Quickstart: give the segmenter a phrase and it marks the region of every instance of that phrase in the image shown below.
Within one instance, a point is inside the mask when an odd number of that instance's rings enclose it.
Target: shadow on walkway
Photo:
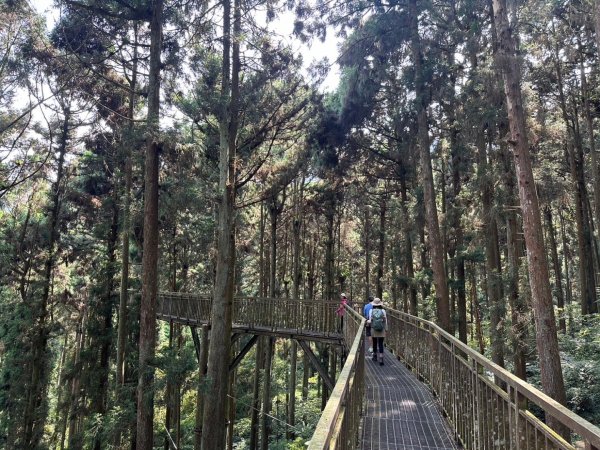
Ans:
[[[364,450],[393,450],[398,449],[413,450],[422,449],[441,450],[462,448],[455,442],[451,428],[443,416],[439,405],[427,387],[422,383],[393,355],[386,350],[384,367],[373,361],[368,353],[365,358],[366,371],[365,390],[366,403],[360,447]]]

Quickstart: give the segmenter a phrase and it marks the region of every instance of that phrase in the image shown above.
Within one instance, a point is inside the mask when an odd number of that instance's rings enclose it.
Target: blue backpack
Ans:
[[[371,328],[376,331],[384,331],[385,327],[385,318],[384,311],[381,309],[372,309],[371,312]]]

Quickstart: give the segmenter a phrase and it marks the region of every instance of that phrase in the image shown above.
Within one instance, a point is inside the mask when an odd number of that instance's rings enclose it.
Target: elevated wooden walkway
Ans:
[[[386,337],[386,366],[380,366],[364,357],[365,320],[359,313],[346,306],[343,324],[336,315],[337,303],[312,300],[240,297],[235,299],[233,310],[234,339],[243,332],[254,335],[229,365],[233,371],[261,334],[296,339],[331,392],[330,396],[309,445],[309,450],[356,449],[459,449],[458,442],[467,450],[600,450],[600,430],[530,385],[496,365],[431,322],[388,308],[389,330]],[[207,343],[211,320],[211,297],[190,294],[160,293],[157,314],[159,319],[191,325],[197,350]],[[322,341],[343,347],[344,364],[335,381],[313,353],[308,342],[313,340]],[[561,436],[543,421],[551,416],[569,431]],[[202,326],[206,337],[201,344],[194,327]],[[402,359],[402,363],[390,354],[389,350]],[[420,383],[413,373],[428,386]]]
[[[450,450],[459,448],[455,442],[450,426],[442,414],[440,406],[426,386],[422,383],[393,355],[386,351],[384,367],[372,361],[368,354],[366,358],[365,407],[361,437],[360,448],[364,450],[393,450],[397,449],[414,450],[421,449]]]

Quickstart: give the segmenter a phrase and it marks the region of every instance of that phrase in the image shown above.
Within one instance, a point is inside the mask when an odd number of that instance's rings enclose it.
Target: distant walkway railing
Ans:
[[[600,429],[581,418],[543,393],[482,356],[431,322],[397,311],[387,309],[390,320],[390,330],[386,338],[386,345],[431,386],[455,430],[456,434],[466,449],[480,450],[495,449],[519,450],[560,449],[574,450],[584,448],[590,450],[600,450]],[[534,407],[555,418],[572,432],[574,440],[583,441],[584,447],[577,447],[566,441],[530,411]],[[506,388],[501,388],[494,381],[495,377]],[[523,400],[529,401],[529,410]]]
[[[338,303],[321,301],[254,297],[236,297],[234,301],[233,324],[248,331],[266,331],[276,334],[280,332],[287,335],[293,332],[301,336],[340,337],[339,320],[335,313]],[[182,293],[170,293],[164,292],[159,294],[157,313],[159,319],[194,325],[210,322],[210,313],[212,300],[211,296]]]
[[[364,333],[365,319],[347,306],[344,318],[344,340],[346,347],[350,349],[344,365],[311,439],[308,448],[310,450],[333,449],[356,449],[358,442],[358,435],[363,402],[365,372],[364,343]]]

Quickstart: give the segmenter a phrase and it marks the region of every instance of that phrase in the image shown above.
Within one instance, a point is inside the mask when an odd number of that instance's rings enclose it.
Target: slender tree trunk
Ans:
[[[334,228],[334,223],[336,206],[336,202],[334,198],[334,193],[331,191],[327,193],[328,198],[326,201],[325,213],[326,221],[327,233],[325,245],[325,258],[324,262],[325,290],[324,300],[329,301],[334,301]]]
[[[144,182],[144,232],[142,268],[142,295],[140,307],[139,368],[137,394],[137,431],[136,446],[137,450],[153,450],[154,388],[154,372],[152,362],[154,358],[156,339],[156,306],[158,291],[158,253],[159,239],[158,218],[159,136],[160,82],[163,14],[164,0],[153,0],[150,28],[151,41],[150,48],[150,65],[148,95],[147,141]]]
[[[512,210],[507,213],[507,235],[508,257],[509,297],[511,309],[511,316],[513,331],[513,363],[515,375],[526,381],[526,371],[527,331],[529,324],[529,316],[527,313],[527,306],[524,301],[519,292],[519,270],[522,247],[518,237],[517,218],[515,212]]]
[[[459,137],[461,129],[456,117],[457,102],[456,97],[456,72],[452,71],[450,75],[451,84],[449,93],[450,99],[447,111],[449,131],[452,192],[452,197],[450,201],[449,222],[454,234],[454,241],[452,245],[452,255],[455,272],[456,310],[456,316],[459,340],[465,343],[467,342],[467,322],[465,276],[465,262],[462,256],[464,241],[464,235],[461,222],[463,211],[460,196],[462,190],[461,177],[461,172],[464,168],[464,156],[466,148],[460,146]],[[448,63],[452,68],[455,64],[455,52],[452,50],[447,53]],[[455,1],[451,0],[451,18],[455,21]],[[477,63],[476,58],[472,68],[475,68]]]
[[[340,268],[341,266],[341,227],[342,221],[343,209],[341,205],[336,208],[337,210],[334,222],[334,231],[335,229],[334,238],[335,243],[334,262],[334,280],[336,276],[338,283],[334,284],[334,286],[337,286],[338,292],[342,292],[346,291],[345,285],[346,277],[342,273]],[[352,299],[352,295],[350,293],[349,299]]]
[[[209,337],[209,332],[208,325],[203,325],[201,329],[200,354],[198,364],[198,374],[196,398],[194,441],[194,450],[201,450],[202,432],[203,417],[205,394],[205,387],[207,372]]]
[[[583,62],[584,58],[581,54],[580,63],[581,86],[587,129],[589,136],[589,144],[592,166],[591,175],[592,173],[594,203],[595,209],[595,218],[596,226],[600,228],[600,176],[599,165],[594,135],[593,118],[590,103],[590,93],[585,72],[585,68]],[[580,53],[584,52],[580,47]],[[590,236],[594,236],[591,232]],[[595,245],[598,241],[594,241]]]
[[[401,264],[401,247],[400,249],[401,238],[399,234],[394,236],[392,240],[394,242],[390,247],[391,258],[389,262],[391,274],[391,288],[392,309],[398,309],[398,303],[402,304],[404,313],[408,313],[407,289],[407,283],[403,282],[401,286],[398,270]]]
[[[283,200],[279,202],[277,193],[275,193],[270,200],[269,210],[270,220],[270,262],[269,285],[269,296],[273,298],[279,296],[279,284],[277,281],[277,265],[278,261],[277,256],[277,233],[278,219],[283,209],[285,201],[285,194]]]
[[[417,221],[419,224],[418,228],[419,230],[420,252],[421,271],[426,272],[430,267],[428,256],[428,246],[425,237],[425,219],[423,215],[424,211],[422,210],[419,213],[420,217],[417,217]],[[425,304],[430,295],[431,290],[431,286],[428,275],[427,277],[424,277],[421,283],[421,288],[422,298],[423,304]],[[423,209],[424,205],[421,203],[419,206]]]
[[[35,319],[35,333],[32,344],[33,348],[30,381],[23,416],[24,443],[27,448],[36,448],[42,436],[47,414],[44,405],[46,401],[46,388],[48,381],[47,347],[49,330],[47,326],[48,306],[52,281],[52,275],[56,261],[57,245],[60,238],[59,223],[59,216],[63,197],[65,171],[64,166],[69,138],[71,112],[69,106],[62,105],[64,115],[58,150],[56,179],[52,186],[50,196],[50,205],[47,254],[44,266],[43,288],[39,304],[35,305],[34,315]]]
[[[76,336],[76,348],[74,358],[74,374],[70,384],[70,404],[67,415],[69,424],[68,441],[68,449],[74,449],[79,448],[81,443],[79,434],[77,431],[77,419],[80,415],[79,406],[81,402],[80,395],[80,387],[82,367],[81,358],[81,354],[85,347],[86,335],[87,307],[81,312],[81,317],[78,326]],[[61,446],[61,450],[64,450],[64,442],[66,433],[63,431]],[[67,417],[65,419],[63,430],[66,430]]]
[[[337,360],[337,355],[335,349],[333,345],[329,345],[329,363],[328,361],[329,368],[329,375],[332,380],[336,380]]]
[[[465,343],[467,342],[466,294],[465,289],[465,263],[462,255],[463,245],[463,231],[461,222],[462,212],[459,197],[462,190],[461,181],[461,169],[463,165],[463,149],[459,147],[458,138],[459,131],[455,122],[454,111],[454,101],[450,108],[452,113],[449,117],[450,127],[451,125],[450,138],[452,175],[452,189],[453,201],[450,202],[452,206],[451,215],[452,226],[454,233],[454,261],[456,282],[457,310],[457,319],[459,340]]]
[[[511,156],[506,146],[502,146],[501,153],[508,206],[505,209],[507,245],[507,279],[508,295],[511,312],[514,374],[522,379],[526,380],[526,371],[527,337],[530,317],[528,313],[528,307],[519,292],[519,270],[522,253],[522,242],[518,233],[519,228],[516,210],[518,200],[515,186],[516,182]],[[500,135],[505,134],[501,128]]]
[[[260,388],[260,375],[261,371],[264,366],[264,351],[265,353],[264,345],[265,337],[259,337],[256,347],[256,361],[254,370],[253,393],[253,400],[251,412],[251,425],[249,446],[250,450],[256,450],[258,447],[258,441],[260,418],[259,414],[261,409]]]
[[[313,241],[312,246],[309,246],[308,271],[307,276],[307,298],[311,300],[315,300],[315,283],[316,285],[315,275],[318,255],[317,254],[318,248],[317,246],[318,238]]]
[[[308,356],[309,355],[303,354],[303,371],[302,394],[302,400],[305,401],[308,399],[309,389],[309,380],[311,373],[310,364]]]
[[[596,312],[596,296],[595,285],[594,264],[589,264],[585,262],[594,260],[593,237],[590,222],[590,212],[588,208],[588,197],[583,164],[583,150],[581,141],[577,131],[575,133],[575,146],[567,144],[567,146],[571,151],[569,157],[573,180],[575,187],[576,215],[576,219],[578,239],[579,259],[580,263],[579,267],[581,290],[581,310],[582,314],[590,314]]]
[[[409,5],[410,13],[411,43],[415,76],[415,83],[419,149],[425,208],[434,281],[436,292],[437,321],[444,330],[450,331],[449,295],[446,270],[444,262],[444,252],[436,205],[431,156],[427,111],[429,103],[423,66],[423,57],[418,27],[418,14],[417,0],[410,0]]]
[[[108,404],[109,371],[110,373],[109,361],[112,344],[113,327],[112,320],[114,306],[113,293],[115,281],[115,277],[117,273],[116,266],[116,255],[118,236],[119,208],[117,203],[118,195],[118,188],[115,184],[113,187],[112,210],[112,219],[109,236],[107,244],[107,259],[105,275],[105,284],[103,296],[100,307],[101,316],[100,359],[98,367],[99,371],[99,379],[97,389],[93,396],[95,401],[92,405],[92,411],[103,418],[107,410]],[[94,442],[94,450],[100,450],[105,437],[101,428]]]
[[[233,371],[230,377],[229,391],[229,395],[227,400],[228,406],[228,415],[227,438],[227,450],[233,450],[234,427],[236,414],[235,387],[237,375],[237,369]]]
[[[181,410],[182,392],[182,388],[180,379],[177,379],[175,385],[174,419],[173,420],[175,436],[176,436],[175,441],[177,449],[181,447],[180,443],[182,438],[181,425]],[[178,356],[181,356],[181,352],[184,342],[181,324],[175,324],[175,330],[177,338],[177,352]]]
[[[295,191],[294,202],[295,212],[293,222],[293,265],[292,272],[293,277],[292,292],[292,299],[299,302],[300,280],[300,254],[301,248],[300,244],[301,230],[301,211],[303,199],[304,177],[300,181],[300,187],[298,193],[298,185],[295,186]],[[290,348],[290,372],[288,388],[289,397],[287,419],[289,426],[286,433],[287,440],[292,440],[296,437],[293,428],[295,424],[296,392],[297,376],[297,354],[298,352],[296,340],[292,340]]]
[[[169,450],[173,436],[177,437],[175,430],[177,422],[177,406],[180,388],[176,382],[170,378],[167,379],[165,396],[166,408],[165,421],[164,450]],[[170,288],[172,292],[177,292],[177,247],[176,243],[177,229],[177,217],[175,212],[171,240],[171,265]],[[169,348],[171,351],[176,344],[179,348],[180,338],[179,325],[172,322],[169,323]]]
[[[21,261],[23,263],[19,279],[19,291],[22,302],[27,302],[27,283],[32,257],[24,255],[26,238],[31,216],[31,212],[33,207],[33,203],[30,198],[28,202],[28,206],[26,215],[19,237],[19,245],[15,255],[15,267],[17,267]]]
[[[481,322],[481,313],[479,304],[478,300],[476,270],[474,263],[471,269],[471,305],[474,311],[475,332],[477,339],[479,350],[482,355],[485,354],[485,343],[483,337],[482,327]]]
[[[266,270],[265,263],[265,223],[264,206],[264,202],[261,202],[260,206],[259,229],[260,242],[259,243],[259,296],[267,297],[265,282],[265,274]]]
[[[512,145],[518,183],[528,261],[528,266],[536,331],[536,341],[540,364],[542,386],[545,392],[561,404],[566,404],[566,399],[557,336],[556,323],[552,301],[547,261],[545,251],[539,205],[535,189],[524,110],[521,95],[521,87],[520,64],[516,56],[516,48],[507,17],[505,0],[493,0],[494,18],[498,33],[499,62],[504,82]],[[568,431],[555,419],[549,416],[548,421],[550,426],[568,439]]]
[[[384,196],[380,201],[379,220],[379,247],[377,269],[376,292],[377,297],[382,298],[383,296],[383,282],[384,272],[385,250],[385,236],[386,230],[385,228],[386,222],[387,200]]]
[[[408,211],[408,199],[406,181],[402,178],[400,182],[401,192],[401,196],[402,214],[404,225],[405,242],[404,249],[404,255],[406,275],[408,279],[409,305],[409,313],[417,317],[418,311],[417,288],[415,281],[413,263],[412,232],[411,222]]]
[[[575,214],[576,220],[579,260],[584,261],[593,256],[592,243],[593,238],[589,224],[587,201],[587,191],[583,166],[583,151],[576,118],[570,119],[567,107],[562,72],[558,47],[554,47],[554,55],[560,105],[567,132],[566,152],[574,189],[576,210]],[[593,264],[579,264],[580,300],[582,314],[591,314],[595,301],[595,278]]]
[[[54,419],[55,427],[51,440],[51,446],[56,449],[59,438],[62,443],[64,431],[62,416],[66,418],[68,412],[67,403],[64,398],[65,391],[68,391],[68,383],[65,374],[65,365],[67,358],[69,339],[69,333],[67,330],[64,335],[64,341],[62,347],[61,355],[58,372],[56,385],[55,389],[57,393],[57,400]]]
[[[320,355],[323,368],[326,373],[329,371],[329,347],[325,344],[321,344],[320,349]],[[329,390],[327,386],[323,381],[319,375],[319,381],[321,388],[321,411],[324,411],[329,395]],[[318,342],[316,346],[319,346]]]
[[[296,390],[297,380],[296,374],[297,370],[297,342],[293,339],[290,348],[290,371],[288,389],[289,399],[288,403],[287,420],[288,426],[286,433],[286,439],[294,441],[295,435],[293,428],[295,424]]]
[[[564,307],[564,300],[562,284],[562,278],[555,234],[552,216],[552,212],[550,206],[545,207],[545,216],[548,232],[549,242],[556,283],[556,294],[558,310],[560,315],[559,320],[559,328],[564,335],[566,332],[566,321],[564,315],[565,312]]]
[[[504,323],[506,311],[504,300],[501,294],[500,287],[502,280],[499,266],[496,264],[499,258],[498,251],[498,235],[496,217],[493,211],[493,205],[494,193],[489,166],[484,135],[484,130],[480,129],[477,137],[478,159],[478,181],[481,191],[481,200],[482,208],[481,213],[482,229],[485,251],[485,259],[487,279],[487,291],[489,300],[490,320],[490,334],[492,361],[504,368],[504,346],[505,336]]]
[[[572,331],[572,311],[571,307],[572,301],[572,293],[570,271],[569,263],[570,255],[569,247],[568,246],[565,228],[564,218],[559,208],[558,213],[561,232],[561,237],[563,253],[564,262],[565,286],[565,299],[568,311],[568,329]]]
[[[241,28],[240,0],[234,0],[233,40],[231,35],[230,26],[231,0],[224,0],[223,55],[223,74],[221,98],[224,104],[220,119],[220,147],[219,170],[220,174],[219,189],[221,200],[219,211],[219,231],[216,276],[212,309],[211,313],[212,325],[208,364],[208,373],[207,378],[211,381],[210,400],[205,403],[204,410],[202,445],[203,450],[218,450],[223,448],[225,444],[226,402],[229,377],[229,359],[234,289],[235,247],[235,224],[236,168],[235,164],[238,121],[240,56],[239,52]],[[230,72],[230,57],[232,67]]]
[[[446,274],[446,281],[448,289],[448,317],[449,327],[447,331],[454,336],[455,316],[455,311],[456,307],[455,298],[455,290],[450,285],[449,280],[454,278],[454,272],[448,261],[449,256],[448,233],[448,224],[447,217],[448,213],[447,204],[447,185],[446,181],[447,169],[446,156],[443,152],[439,154],[440,171],[440,175],[438,179],[439,186],[440,212],[442,219],[440,223],[441,243],[444,266]],[[436,204],[437,207],[437,199]]]
[[[269,285],[269,297],[273,298],[277,296],[277,278],[276,274],[277,270],[277,228],[278,216],[277,199],[273,198],[269,209],[270,215],[270,262]]]
[[[283,241],[283,254],[280,259],[278,280],[282,280],[279,282],[278,297],[289,298],[289,283],[287,275],[288,267],[288,254],[290,249],[289,240],[289,235],[288,231],[289,227],[286,223],[283,229],[284,233],[282,243]]]
[[[269,446],[269,438],[271,430],[270,418],[272,402],[271,395],[271,374],[272,362],[274,347],[274,339],[270,336],[267,341],[266,352],[263,388],[262,410],[261,419],[261,450],[268,450]]]
[[[165,398],[166,408],[164,428],[165,428],[163,446],[164,450],[169,450],[171,447],[170,439],[172,439],[172,410],[174,393],[173,392],[173,384],[171,380],[167,378],[167,382],[165,390]],[[169,324],[169,349],[173,349],[174,329],[174,323],[171,321]]]
[[[130,92],[128,110],[128,117],[129,121],[128,128],[130,141],[126,143],[127,147],[124,166],[125,182],[123,213],[121,259],[122,263],[121,272],[118,324],[117,350],[116,361],[116,382],[118,386],[122,386],[124,381],[125,363],[124,365],[127,330],[128,311],[127,308],[129,280],[129,258],[130,246],[131,214],[130,210],[131,200],[132,178],[131,137],[134,127],[134,113],[136,98],[138,58],[138,26],[135,22],[134,27],[133,60],[133,65],[130,86]]]
[[[117,352],[116,371],[116,379],[117,385],[122,386],[124,381],[124,366],[128,313],[127,307],[128,297],[129,269],[129,235],[131,226],[130,211],[132,180],[132,175],[131,158],[128,156],[125,167],[125,201],[123,209],[123,220],[122,243],[121,255],[122,265],[121,273],[120,294],[118,322]]]

